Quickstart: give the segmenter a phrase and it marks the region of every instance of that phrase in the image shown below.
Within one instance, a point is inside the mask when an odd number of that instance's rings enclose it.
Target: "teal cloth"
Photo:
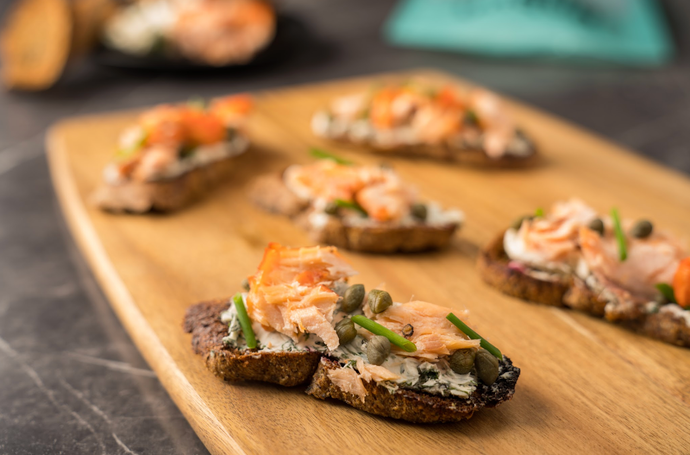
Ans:
[[[673,44],[659,5],[653,0],[627,0],[618,4],[624,6],[618,15],[596,15],[594,19],[585,17],[586,9],[569,6],[566,1],[482,0],[402,0],[384,26],[384,35],[389,42],[395,45],[458,51],[500,57],[571,57],[604,60],[625,64],[645,66],[661,65],[673,58]]]

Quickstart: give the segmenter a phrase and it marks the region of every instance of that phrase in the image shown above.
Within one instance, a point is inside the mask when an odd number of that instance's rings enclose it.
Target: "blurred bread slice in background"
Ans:
[[[1,78],[6,88],[31,91],[44,90],[53,85],[63,73],[70,59],[85,54],[96,45],[102,24],[115,8],[112,0],[75,0],[71,2],[64,0],[19,0],[11,9],[5,20],[0,37],[0,55],[2,59]]]

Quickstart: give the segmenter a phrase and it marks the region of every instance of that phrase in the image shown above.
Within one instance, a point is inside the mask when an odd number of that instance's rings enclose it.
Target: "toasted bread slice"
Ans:
[[[477,147],[473,148],[454,148],[447,145],[432,146],[424,145],[403,145],[387,148],[377,147],[371,144],[364,144],[350,139],[347,135],[326,138],[331,141],[351,147],[357,147],[357,150],[379,155],[383,157],[388,155],[419,158],[425,158],[471,166],[490,168],[518,168],[534,166],[539,163],[541,156],[533,143],[529,142],[531,150],[529,154],[525,156],[505,155],[497,159],[490,158],[483,149]]]
[[[231,172],[234,166],[234,157],[229,157],[204,166],[193,169],[177,177],[168,179],[144,182],[131,181],[118,185],[112,185],[104,184],[92,194],[91,201],[94,205],[104,210],[114,212],[146,213],[151,211],[164,212],[169,212],[181,209],[198,200],[208,193]]]
[[[322,357],[317,370],[307,390],[308,394],[320,399],[332,398],[343,401],[360,410],[376,415],[409,421],[415,423],[432,423],[455,422],[470,418],[477,411],[485,407],[495,407],[513,397],[520,370],[513,366],[509,358],[505,357],[500,364],[499,377],[490,387],[480,383],[470,398],[444,397],[400,388],[392,393],[386,388],[373,381],[363,383],[368,394],[363,398],[343,390],[330,379],[328,371],[342,368],[337,361]]]
[[[349,224],[342,218],[331,216],[325,224],[317,227],[309,222],[308,211],[308,204],[301,200],[288,189],[280,174],[269,174],[256,179],[249,191],[249,197],[258,206],[268,211],[291,217],[301,226],[307,230],[316,242],[340,247],[355,251],[385,254],[400,252],[417,252],[441,248],[447,245],[459,226],[456,222],[443,225],[430,225],[421,223],[412,225],[373,225]]]
[[[479,255],[477,267],[484,281],[508,295],[537,303],[579,310],[597,317],[605,317],[606,301],[584,283],[580,278],[571,275],[555,276],[551,280],[541,279],[528,274],[516,267],[511,267],[509,258],[504,249],[503,242],[504,232],[487,246]],[[637,332],[662,341],[684,347],[690,347],[690,318],[677,304],[667,304],[661,306],[656,313],[637,314],[629,319],[616,322]]]
[[[203,356],[207,367],[217,376],[227,381],[255,381],[268,382],[286,386],[295,386],[311,381],[306,391],[310,395],[323,400],[331,398],[343,401],[358,409],[377,415],[410,421],[416,423],[435,423],[460,421],[471,417],[477,411],[485,407],[494,407],[512,398],[520,372],[506,356],[501,363],[498,381],[490,386],[479,384],[470,398],[445,397],[401,388],[392,393],[384,387],[374,382],[363,382],[368,394],[364,400],[343,390],[331,381],[327,371],[341,368],[337,360],[330,359],[317,352],[243,352],[224,344],[222,340],[228,333],[227,324],[221,321],[220,314],[229,307],[229,300],[220,299],[195,304],[186,311],[183,330],[192,334],[192,346],[195,353]]]
[[[257,352],[249,351],[241,352],[235,348],[224,344],[222,340],[228,333],[228,325],[220,320],[220,314],[230,306],[229,298],[197,303],[187,310],[184,321],[184,331],[192,334],[192,346],[195,353],[203,356],[207,367],[217,376],[228,381],[257,381],[273,383],[285,386],[294,386],[308,382],[313,375],[319,362],[320,354],[315,352]]]

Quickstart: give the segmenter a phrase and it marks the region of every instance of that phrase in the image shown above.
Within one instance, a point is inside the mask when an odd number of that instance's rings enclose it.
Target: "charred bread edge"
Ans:
[[[104,184],[91,195],[91,203],[106,211],[117,212],[145,213],[151,211],[169,212],[180,209],[199,199],[216,186],[234,167],[233,159],[242,154],[231,156],[209,164],[191,170],[173,178],[147,182],[128,182],[121,185],[112,185]]]
[[[382,386],[372,382],[362,381],[367,393],[364,399],[344,391],[332,382],[328,375],[328,370],[340,368],[339,362],[323,357],[306,393],[320,399],[333,398],[344,402],[360,410],[376,415],[409,421],[415,423],[432,423],[455,422],[470,418],[477,411],[484,407],[495,407],[513,397],[520,370],[512,365],[512,361],[506,357],[500,364],[499,378],[490,387],[480,383],[470,398],[444,397],[401,388],[392,393]]]
[[[280,173],[262,175],[255,180],[249,191],[249,197],[258,206],[268,211],[291,217],[311,234],[317,242],[336,246],[351,250],[374,253],[417,252],[440,248],[448,244],[460,225],[455,223],[436,226],[424,225],[391,227],[385,226],[350,226],[343,224],[337,217],[331,217],[324,228],[316,230],[311,227],[304,212],[307,207],[285,185]]]
[[[195,353],[203,356],[206,366],[217,376],[228,381],[262,381],[288,386],[294,386],[308,382],[315,372],[321,355],[315,352],[255,352],[243,353],[233,347],[224,345],[222,340],[228,333],[228,325],[220,320],[220,313],[229,307],[231,299],[219,299],[198,303],[188,308],[185,315],[184,331],[192,334],[192,347]]]
[[[598,317],[603,317],[606,302],[602,300],[577,277],[555,281],[545,281],[526,275],[520,271],[509,267],[509,259],[503,247],[504,232],[479,253],[477,265],[480,274],[484,281],[507,295],[542,304],[579,310]],[[641,320],[617,321],[617,323],[641,334],[672,344],[690,348],[690,328],[683,318],[668,312],[659,312],[645,315]]]

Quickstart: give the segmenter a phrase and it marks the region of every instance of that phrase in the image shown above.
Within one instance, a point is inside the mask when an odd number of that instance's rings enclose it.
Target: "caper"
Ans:
[[[332,201],[327,203],[324,209],[324,212],[329,215],[337,215],[338,211],[338,204]]]
[[[499,373],[499,366],[498,359],[488,351],[480,347],[475,356],[475,365],[477,372],[477,374],[481,382],[487,385],[490,385],[494,383],[498,377]]]
[[[367,300],[370,308],[373,313],[377,314],[381,313],[387,309],[387,308],[393,304],[392,299],[389,293],[383,290],[373,289],[368,294]]]
[[[351,286],[345,291],[341,305],[341,310],[347,313],[351,313],[353,311],[357,309],[361,306],[365,296],[365,289],[364,285],[360,284],[356,284]]]
[[[669,303],[669,302],[665,295],[659,293],[653,301],[659,305],[664,305]]]
[[[402,329],[402,335],[406,338],[407,338],[411,337],[414,333],[414,327],[410,324],[406,324]]]
[[[522,224],[525,220],[529,220],[533,218],[531,215],[525,215],[518,218],[511,224],[511,228],[516,230],[520,229],[520,228]]]
[[[653,231],[653,227],[652,223],[647,220],[639,220],[633,227],[630,232],[630,236],[637,238],[645,238],[649,236]]]
[[[588,223],[588,228],[602,235],[604,234],[604,225],[603,221],[599,218],[594,219]]]
[[[383,364],[390,353],[391,347],[390,341],[386,337],[380,336],[374,336],[368,341],[366,350],[369,363],[376,365],[380,365]]]
[[[420,203],[416,203],[411,206],[411,213],[414,218],[418,220],[422,221],[426,220],[428,212],[427,207],[425,204]]]
[[[247,278],[246,278],[242,280],[241,285],[244,290],[249,291],[250,291],[250,287],[249,282]]]
[[[474,365],[475,361],[476,351],[475,349],[459,349],[454,352],[451,356],[449,360],[450,366],[452,370],[456,373],[461,374],[465,374],[469,373]]]
[[[335,329],[341,345],[346,344],[353,340],[357,336],[357,331],[354,324],[350,318],[344,318],[335,325]]]

